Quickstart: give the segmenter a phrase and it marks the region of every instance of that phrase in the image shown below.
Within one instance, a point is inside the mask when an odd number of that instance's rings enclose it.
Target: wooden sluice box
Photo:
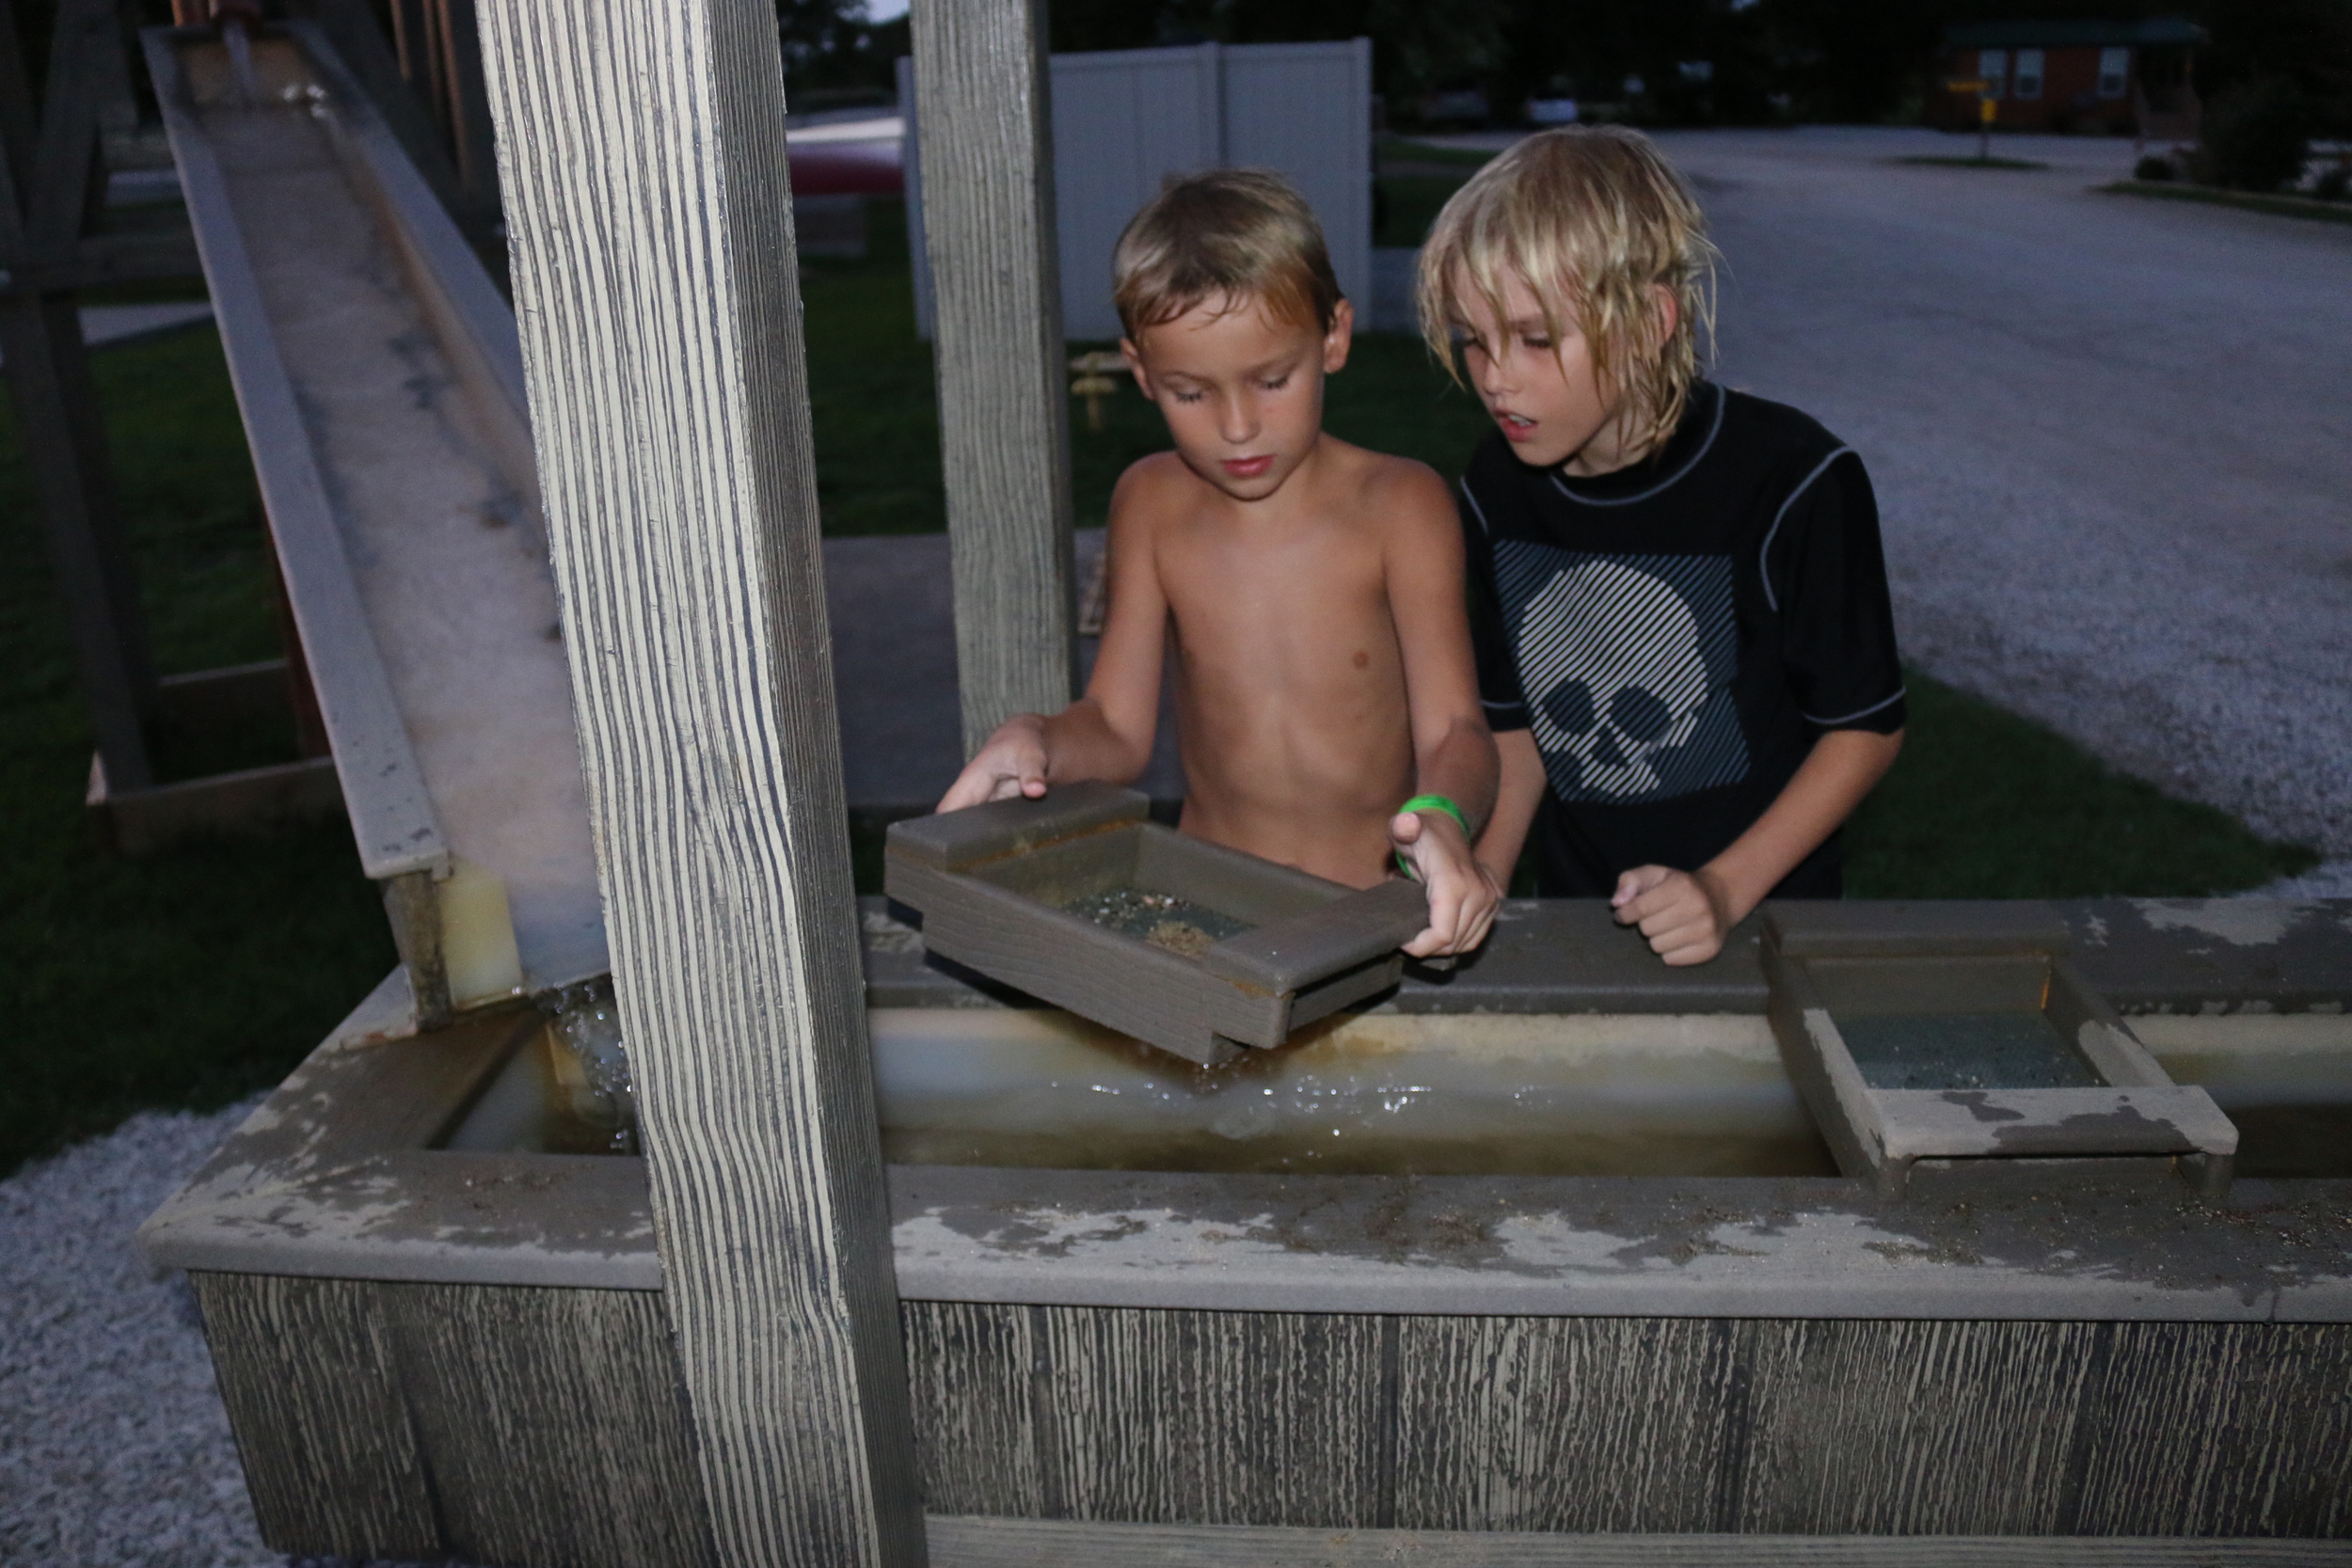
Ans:
[[[2177,1085],[2065,958],[2072,939],[2063,922],[2038,906],[1851,904],[1769,904],[1762,944],[1772,1024],[1785,1062],[1845,1175],[1873,1180],[1883,1196],[1900,1196],[1922,1162],[1940,1174],[2002,1180],[2062,1179],[2094,1162],[2171,1165],[2207,1196],[2219,1196],[2229,1187],[2239,1132],[2202,1087]]]
[[[1396,985],[1403,970],[1398,947],[1426,927],[1426,897],[1418,882],[1395,880],[1359,891],[1175,832],[1148,819],[1148,798],[1132,790],[1093,783],[1058,786],[1042,800],[1011,800],[892,825],[886,843],[886,893],[921,914],[927,951],[1202,1065],[1231,1060],[1244,1047],[1277,1048],[1298,1027]]]

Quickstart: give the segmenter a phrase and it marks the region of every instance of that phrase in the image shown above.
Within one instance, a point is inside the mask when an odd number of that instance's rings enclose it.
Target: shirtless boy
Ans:
[[[1108,612],[1088,693],[1056,716],[1018,715],[995,731],[938,805],[945,812],[1080,780],[1134,781],[1152,755],[1164,657],[1172,653],[1186,795],[1179,830],[1359,888],[1376,884],[1401,861],[1427,886],[1431,924],[1405,950],[1417,957],[1465,952],[1484,941],[1501,894],[1471,850],[1493,808],[1498,763],[1480,705],[1465,608],[1463,542],[1446,484],[1423,465],[1366,451],[1321,432],[1323,380],[1345,363],[1353,326],[1311,209],[1280,177],[1262,170],[1218,170],[1173,182],[1128,225],[1114,258],[1125,363],[1167,420],[1175,449],[1134,464],[1116,486],[1108,526]]]

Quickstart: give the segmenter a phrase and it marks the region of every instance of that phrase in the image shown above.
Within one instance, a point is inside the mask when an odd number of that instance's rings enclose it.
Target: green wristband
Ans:
[[[1438,794],[1422,794],[1410,798],[1398,808],[1398,814],[1408,814],[1425,810],[1439,810],[1452,816],[1461,828],[1467,840],[1473,837],[1466,814],[1452,799]],[[1401,872],[1412,876],[1412,868],[1400,850],[1394,854]]]

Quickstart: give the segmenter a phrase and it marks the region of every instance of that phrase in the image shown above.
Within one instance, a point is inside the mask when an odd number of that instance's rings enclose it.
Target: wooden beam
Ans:
[[[0,300],[0,340],[19,435],[32,475],[59,594],[65,605],[76,668],[98,753],[119,787],[141,788],[153,779],[141,721],[152,700],[153,680],[128,543],[120,526],[101,420],[72,294],[50,293]]]
[[[85,805],[101,814],[116,848],[124,855],[140,857],[189,839],[267,832],[292,824],[338,816],[344,807],[333,761],[323,756],[126,791],[116,790],[103,773],[103,759],[95,759]]]
[[[290,0],[289,12],[317,25],[440,203],[462,222],[468,214],[456,170],[431,108],[431,83],[417,81],[408,69],[413,18],[423,0],[405,0],[389,8],[399,44],[389,42],[368,0]]]
[[[501,156],[526,376],[622,1019],[630,1045],[666,1289],[719,1554],[724,1563],[920,1563],[924,1544],[865,1017],[830,657],[774,17],[768,0],[679,0],[657,7],[580,7],[563,0],[493,0],[481,8],[485,71]]]
[[[484,81],[479,22],[474,0],[432,0],[439,14],[438,33],[445,97],[444,112],[462,199],[470,207],[495,213],[499,207],[495,144]]]
[[[0,273],[0,296],[50,293],[135,281],[195,277],[200,272],[199,258],[191,234],[183,229],[158,232],[87,236],[61,252],[27,258]]]
[[[153,678],[132,562],[111,481],[111,467],[73,300],[70,293],[13,291],[0,300],[0,341],[24,450],[30,467],[97,750],[117,788],[143,788],[152,776],[142,725],[153,697]],[[12,11],[0,8],[0,131],[8,145],[0,166],[0,288],[27,263],[70,252],[80,236],[97,135],[100,52],[121,44],[108,0],[68,0],[56,12],[43,113],[34,118]]]
[[[1044,0],[918,0],[912,14],[926,243],[936,298],[935,347],[965,752],[969,755],[1006,717],[1024,711],[1053,712],[1070,701],[1075,683],[1068,411],[1056,231]]]

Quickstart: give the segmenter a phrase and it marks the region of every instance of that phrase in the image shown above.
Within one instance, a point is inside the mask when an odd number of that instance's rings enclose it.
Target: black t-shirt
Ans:
[[[1622,870],[1653,863],[1690,871],[1714,857],[1761,816],[1825,730],[1895,731],[1904,724],[1904,701],[1874,499],[1860,458],[1799,410],[1701,382],[1666,446],[1638,465],[1589,480],[1520,464],[1498,432],[1480,444],[1461,488],[1475,641],[1486,716],[1494,730],[1531,729],[1550,784],[1528,839],[1539,893],[1549,897],[1608,895]],[[1777,896],[1836,896],[1841,885],[1836,834],[1773,890]]]

